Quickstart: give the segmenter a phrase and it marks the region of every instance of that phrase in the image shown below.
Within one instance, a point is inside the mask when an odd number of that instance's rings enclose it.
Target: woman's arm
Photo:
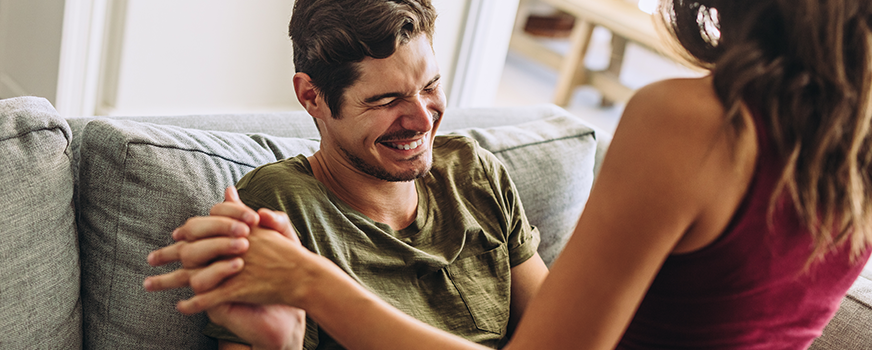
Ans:
[[[747,148],[757,142],[746,133],[734,138],[723,116],[722,107],[712,91],[709,78],[663,82],[641,89],[627,106],[598,178],[574,233],[563,252],[552,266],[550,274],[531,303],[508,349],[613,349],[620,339],[652,281],[669,254],[696,250],[709,244],[724,230],[739,204],[750,181],[756,154]]]

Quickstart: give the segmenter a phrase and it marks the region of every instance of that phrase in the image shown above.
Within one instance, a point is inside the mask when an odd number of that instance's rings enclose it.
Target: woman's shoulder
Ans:
[[[682,78],[662,80],[640,88],[628,103],[627,107],[632,113],[638,109],[664,122],[672,121],[686,123],[688,118],[703,122],[723,122],[724,106],[715,91],[711,76],[696,78]]]
[[[659,81],[639,89],[626,106],[621,121],[625,129],[640,131],[646,134],[669,136],[677,141],[681,140],[694,144],[709,144],[715,140],[729,141],[725,144],[736,146],[735,142],[755,142],[753,120],[746,108],[741,107],[738,125],[749,126],[736,128],[727,115],[727,110],[715,90],[711,76],[696,78],[682,78]]]

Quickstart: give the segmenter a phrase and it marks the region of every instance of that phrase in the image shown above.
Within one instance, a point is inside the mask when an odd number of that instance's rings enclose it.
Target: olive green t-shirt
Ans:
[[[426,323],[480,344],[495,347],[506,334],[510,305],[510,269],[534,256],[539,242],[539,232],[528,223],[516,189],[503,165],[489,152],[481,148],[474,140],[460,136],[437,136],[434,141],[433,166],[428,174],[416,180],[419,201],[416,220],[404,229],[397,231],[382,223],[376,222],[346,204],[315,179],[307,158],[302,155],[262,166],[245,175],[237,184],[241,200],[253,209],[266,208],[287,213],[304,246],[334,262],[358,282],[398,309]],[[308,318],[304,349],[343,349]],[[233,342],[240,340],[210,324],[204,334]],[[360,322],[378,322],[363,318]]]

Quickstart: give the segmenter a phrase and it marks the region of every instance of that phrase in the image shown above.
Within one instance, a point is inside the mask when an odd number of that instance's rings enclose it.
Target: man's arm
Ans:
[[[511,269],[511,289],[510,316],[507,334],[511,337],[529,302],[536,293],[548,274],[548,269],[537,252],[531,258]]]

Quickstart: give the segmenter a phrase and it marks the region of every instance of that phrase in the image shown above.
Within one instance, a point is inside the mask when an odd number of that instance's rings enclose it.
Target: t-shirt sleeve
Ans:
[[[261,186],[265,183],[269,183],[270,177],[273,176],[273,167],[261,166],[248,173],[239,180],[236,185],[240,200],[249,207],[255,210],[265,208],[276,211],[283,211],[276,204],[267,202],[263,199],[273,197],[274,191],[271,186]]]
[[[506,222],[507,233],[507,241],[510,258],[510,265],[514,267],[526,261],[534,255],[537,251],[540,240],[540,235],[538,229],[530,224],[526,215],[518,192],[504,164],[489,151],[477,146],[479,157],[486,172],[490,172],[491,184],[495,195],[499,197],[500,201],[503,205],[503,211]]]

